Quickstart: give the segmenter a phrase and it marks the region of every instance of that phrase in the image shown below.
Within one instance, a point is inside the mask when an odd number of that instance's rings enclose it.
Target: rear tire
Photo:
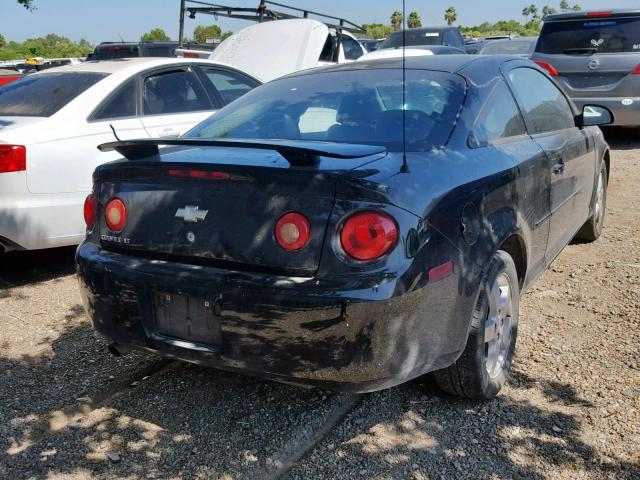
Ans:
[[[478,399],[490,399],[495,397],[507,380],[515,350],[518,323],[520,294],[516,267],[510,255],[503,251],[498,251],[492,259],[473,313],[470,331],[465,349],[459,359],[448,368],[434,372],[435,381],[444,392],[463,398]]]
[[[575,239],[584,242],[595,242],[600,236],[603,229],[606,211],[607,179],[607,170],[606,163],[603,161],[600,168],[593,206],[592,208],[593,212],[592,216],[588,219],[575,236]]]

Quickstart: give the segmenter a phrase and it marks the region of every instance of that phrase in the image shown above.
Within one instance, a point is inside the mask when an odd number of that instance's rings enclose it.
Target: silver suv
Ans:
[[[566,91],[580,108],[587,104],[596,104],[606,106],[615,114],[615,125],[626,126],[640,126],[640,9],[567,13],[547,16],[532,59],[550,73]]]

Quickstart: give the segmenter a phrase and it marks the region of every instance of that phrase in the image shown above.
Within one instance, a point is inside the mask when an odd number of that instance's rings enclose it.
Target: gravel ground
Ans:
[[[0,479],[188,478],[387,479],[513,478],[532,479],[640,479],[640,181],[640,143],[631,141],[636,132],[608,131],[613,153],[606,228],[602,238],[594,244],[570,245],[522,300],[519,344],[512,380],[495,401],[480,403],[455,400],[439,395],[429,376],[388,391],[359,396],[296,387],[164,360],[143,353],[116,359],[105,352],[104,341],[94,334],[80,304],[73,268],[73,248],[37,253],[14,253],[0,258]]]

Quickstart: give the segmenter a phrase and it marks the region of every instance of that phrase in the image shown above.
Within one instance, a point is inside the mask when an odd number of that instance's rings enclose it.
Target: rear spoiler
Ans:
[[[276,151],[286,159],[292,166],[311,166],[317,163],[319,157],[326,157],[344,159],[354,159],[379,154],[387,154],[386,148],[381,146],[344,144],[321,142],[282,140],[266,140],[220,139],[212,140],[189,138],[175,138],[171,139],[146,139],[112,142],[99,145],[98,149],[102,152],[116,151],[129,160],[138,160],[159,154],[159,146],[227,147],[268,150]]]

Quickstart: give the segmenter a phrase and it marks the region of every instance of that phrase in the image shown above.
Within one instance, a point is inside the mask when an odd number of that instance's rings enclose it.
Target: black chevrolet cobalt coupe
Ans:
[[[126,159],[99,166],[94,175],[94,190],[85,203],[87,236],[76,257],[85,306],[97,330],[110,339],[113,353],[139,348],[204,365],[341,391],[368,392],[390,387],[432,371],[445,392],[469,398],[493,398],[505,382],[514,355],[520,296],[575,236],[588,241],[597,239],[603,227],[610,152],[597,125],[612,122],[611,112],[593,104],[580,113],[541,68],[525,59],[469,56],[408,57],[403,81],[402,59],[377,60],[306,71],[273,82],[253,90],[178,139],[124,141],[100,146],[119,151]]]

